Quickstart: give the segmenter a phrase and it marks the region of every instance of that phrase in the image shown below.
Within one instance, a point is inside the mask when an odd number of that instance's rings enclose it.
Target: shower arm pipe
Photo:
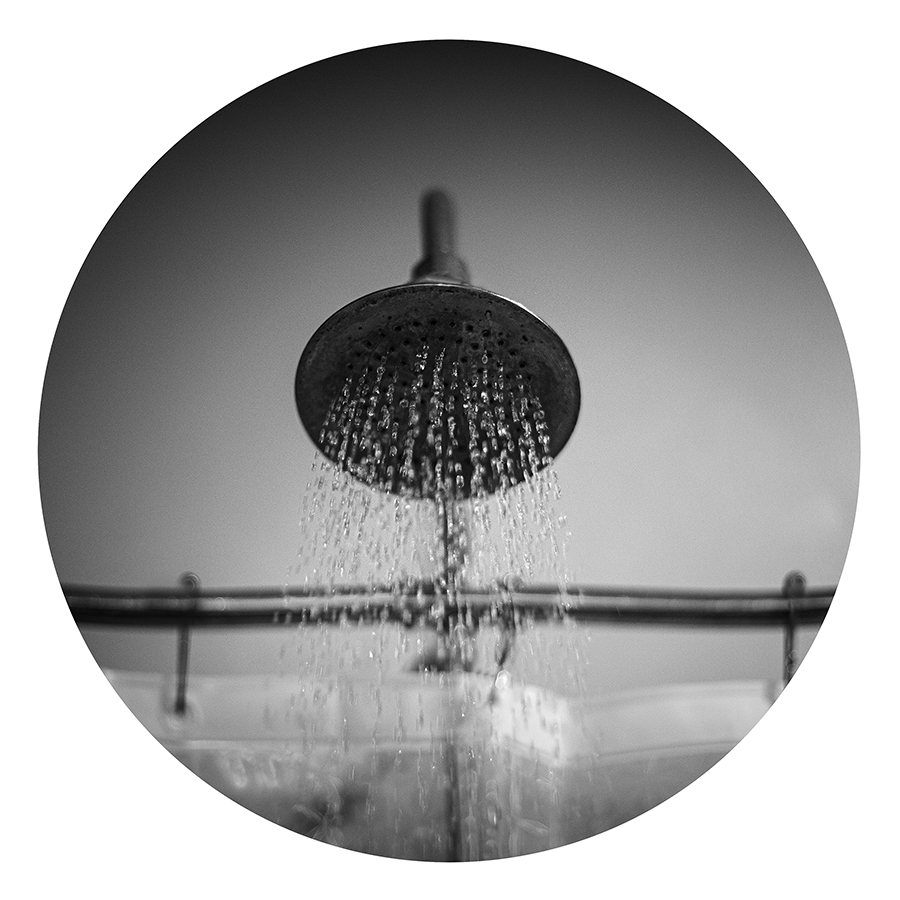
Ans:
[[[468,284],[470,276],[467,265],[458,255],[456,249],[456,218],[454,204],[448,194],[441,190],[432,190],[422,196],[420,212],[422,249],[423,257],[412,270],[411,283],[431,282],[438,283]]]
[[[232,590],[204,590],[190,594],[169,589],[120,589],[70,585],[62,586],[71,612],[78,624],[136,625],[170,627],[189,623],[194,626],[330,623],[365,620],[427,625],[440,592],[430,584],[402,592],[390,589],[346,588],[335,594],[307,590],[268,588]],[[497,618],[497,608],[502,605],[523,618],[550,619],[565,617],[583,623],[785,627],[821,624],[830,607],[835,588],[807,589],[802,596],[786,597],[774,591],[667,591],[647,589],[581,588],[563,595],[553,586],[518,587],[502,597],[496,589],[461,589],[459,604],[473,620]]]

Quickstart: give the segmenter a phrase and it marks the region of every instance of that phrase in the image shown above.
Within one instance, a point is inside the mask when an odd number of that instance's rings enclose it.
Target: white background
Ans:
[[[404,895],[458,897],[463,892],[541,896],[560,891],[620,897],[890,896],[896,889],[896,679],[892,663],[897,625],[896,524],[897,320],[894,29],[878,3],[859,3],[838,14],[835,8],[797,2],[733,8],[711,3],[633,4],[628,12],[562,2],[538,11],[482,2],[432,8],[402,3],[333,5],[316,12],[288,3],[43,4],[8,14],[5,29],[5,271],[14,275],[5,293],[4,399],[14,418],[7,428],[7,492],[12,504],[4,520],[7,579],[4,625],[4,817],[8,831],[3,878],[10,896],[189,897]],[[817,263],[841,318],[857,381],[862,431],[862,473],[857,523],[835,605],[797,678],[765,719],[725,760],[683,793],[637,820],[587,842],[528,858],[461,867],[368,858],[307,841],[248,813],[183,769],[131,718],[89,655],[60,595],[43,532],[37,484],[37,423],[42,377],[56,321],[81,263],[104,223],[139,177],[181,136],[221,106],[261,83],[316,59],[374,44],[430,38],[482,39],[539,47],[598,65],[655,93],[707,128],[741,159],[779,202]]]

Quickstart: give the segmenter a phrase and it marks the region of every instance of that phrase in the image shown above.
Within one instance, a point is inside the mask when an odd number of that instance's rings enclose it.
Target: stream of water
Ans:
[[[300,725],[304,738],[290,753],[305,773],[304,799],[272,815],[285,825],[322,840],[370,852],[410,858],[467,860],[508,856],[548,848],[575,838],[565,813],[563,769],[589,751],[563,697],[545,685],[564,685],[562,693],[577,696],[583,685],[584,641],[564,615],[569,576],[565,554],[566,524],[561,510],[559,485],[549,457],[546,415],[526,373],[515,366],[515,355],[498,358],[485,346],[433,347],[427,342],[409,349],[410,364],[399,370],[377,355],[347,379],[326,420],[303,502],[298,555],[288,574],[287,584],[306,589],[328,604],[351,592],[394,596],[398,604],[418,596],[423,614],[401,623],[344,620],[338,625],[306,625],[298,629],[284,655],[284,672],[298,684],[281,716]],[[511,592],[517,584],[548,584],[557,608],[549,620],[510,613]]]

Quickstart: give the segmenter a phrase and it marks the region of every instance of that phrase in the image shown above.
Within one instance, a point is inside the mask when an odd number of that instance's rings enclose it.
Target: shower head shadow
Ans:
[[[453,209],[447,194],[433,190],[422,199],[423,260],[413,269],[411,282],[373,292],[339,309],[318,328],[302,352],[296,373],[295,397],[300,419],[316,446],[327,458],[375,489],[422,498],[444,495],[456,499],[495,492],[524,480],[556,456],[571,436],[581,404],[578,374],[565,344],[546,323],[518,303],[469,283],[466,265],[456,254]]]

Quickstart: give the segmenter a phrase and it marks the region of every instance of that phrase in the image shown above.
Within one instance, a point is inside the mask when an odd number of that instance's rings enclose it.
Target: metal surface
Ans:
[[[335,623],[359,620],[401,622],[411,626],[435,617],[435,602],[445,596],[430,583],[401,592],[387,588],[347,587],[338,594],[273,588],[234,591],[204,591],[195,596],[164,589],[139,591],[71,585],[63,586],[71,612],[79,624],[139,625],[170,627],[189,622],[197,626]],[[501,600],[515,616],[530,616],[538,619],[558,617],[562,612],[575,621],[589,623],[715,625],[797,626],[822,623],[832,601],[834,587],[809,590],[802,597],[785,598],[776,592],[725,591],[703,592],[586,588],[574,590],[563,598],[553,586],[521,587],[505,596],[495,591],[466,589],[460,594],[459,605],[475,624],[479,618],[503,615]]]
[[[788,603],[788,621],[784,631],[783,668],[783,680],[785,684],[789,683],[796,671],[798,664],[795,642],[797,619],[797,601],[806,595],[806,579],[802,572],[793,569],[785,576],[782,586],[782,595]]]
[[[431,281],[442,283],[468,283],[470,278],[468,269],[465,263],[456,252],[456,226],[454,210],[450,199],[443,191],[431,191],[423,196],[421,204],[421,219],[423,259],[413,268],[411,282]]]
[[[177,657],[177,682],[174,712],[178,715],[184,715],[187,710],[187,691],[191,636],[191,620],[187,619],[179,625],[178,632]],[[182,574],[179,580],[180,587],[190,598],[195,603],[201,589],[199,577],[193,573],[188,572]]]
[[[572,434],[580,408],[580,385],[574,364],[561,338],[537,316],[505,297],[463,282],[468,272],[453,250],[454,229],[450,201],[443,193],[434,192],[423,198],[423,260],[414,270],[414,282],[374,292],[343,307],[318,328],[301,355],[295,379],[295,398],[301,421],[315,444],[326,456],[372,486],[390,492],[432,497],[442,492],[458,498],[495,491],[519,482],[559,453]],[[328,418],[341,394],[371,398],[374,405],[358,436],[350,440],[348,418]],[[533,442],[532,424],[523,413],[522,399],[535,397],[541,411],[537,416],[546,426],[546,441],[534,458],[517,451]],[[409,448],[407,465],[391,447]]]

